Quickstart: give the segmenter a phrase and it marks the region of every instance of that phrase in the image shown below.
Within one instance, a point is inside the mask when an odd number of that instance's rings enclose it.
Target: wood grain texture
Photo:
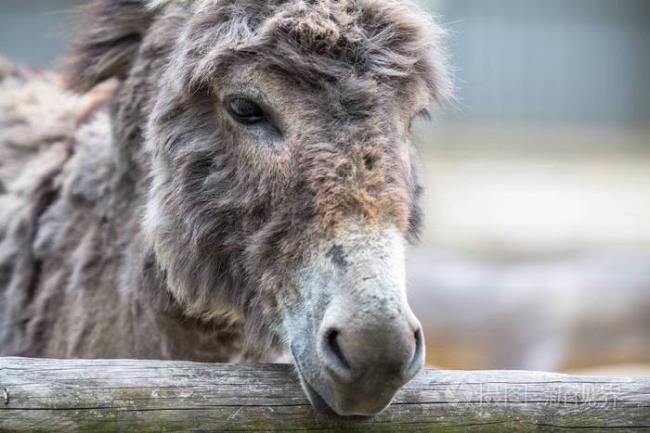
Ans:
[[[385,412],[371,419],[343,420],[316,415],[304,396],[292,367],[285,365],[227,365],[164,361],[124,360],[53,360],[18,358],[0,358],[0,432],[9,432],[221,432],[511,432],[548,431],[631,432],[650,431],[650,378],[595,378],[522,371],[492,371],[472,372],[425,370],[399,393],[394,402]]]

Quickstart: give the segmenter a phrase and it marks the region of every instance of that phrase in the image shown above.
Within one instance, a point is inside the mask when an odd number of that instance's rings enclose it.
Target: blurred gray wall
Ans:
[[[477,120],[642,123],[650,122],[650,0],[423,0],[451,31],[449,38],[453,63],[457,69],[460,105],[464,118]]]
[[[650,0],[419,0],[423,5],[437,15],[451,31],[448,39],[458,87],[458,108],[444,118],[450,121],[509,122],[513,121],[634,124],[650,124]],[[56,65],[64,52],[72,32],[73,6],[86,2],[75,0],[0,0],[0,53],[21,62],[43,66]]]
[[[20,63],[36,66],[52,66],[59,65],[68,45],[73,32],[74,24],[74,7],[86,2],[78,0],[0,0],[0,54]]]

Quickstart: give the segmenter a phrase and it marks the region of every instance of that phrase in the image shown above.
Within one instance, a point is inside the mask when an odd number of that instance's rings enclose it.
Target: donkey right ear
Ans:
[[[154,13],[148,6],[146,0],[98,0],[81,10],[84,15],[77,38],[67,63],[67,83],[69,88],[79,92],[84,92],[103,81],[112,78],[124,79],[128,73],[146,32],[151,24]]]

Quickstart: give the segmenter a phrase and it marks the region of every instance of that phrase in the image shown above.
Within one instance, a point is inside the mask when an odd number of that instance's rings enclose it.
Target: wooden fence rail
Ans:
[[[600,432],[650,431],[650,378],[630,379],[584,377],[521,371],[492,371],[472,372],[425,370],[401,391],[389,409],[374,418],[347,420],[326,417],[315,414],[308,403],[290,365],[220,365],[183,362],[130,360],[52,360],[17,358],[0,358],[0,432],[215,432],[477,432],[579,431]]]

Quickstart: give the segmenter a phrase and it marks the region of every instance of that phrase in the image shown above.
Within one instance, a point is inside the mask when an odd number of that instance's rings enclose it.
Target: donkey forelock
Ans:
[[[134,49],[145,36],[155,16],[164,14],[166,9],[176,9],[175,14],[202,12],[195,17],[196,25],[186,27],[186,33],[177,37],[182,40],[183,60],[193,67],[186,69],[188,84],[195,85],[214,78],[214,73],[222,70],[237,56],[256,56],[256,61],[313,83],[322,78],[336,79],[352,74],[379,77],[420,78],[427,87],[430,95],[438,102],[445,102],[451,95],[452,91],[441,41],[445,33],[428,15],[423,13],[409,0],[325,0],[316,2],[301,0],[292,1],[282,0],[257,1],[247,0],[122,0],[97,2],[88,19],[94,27],[82,29],[72,60],[70,76],[74,87],[84,88],[110,76],[123,76],[135,57]],[[219,25],[218,31],[201,31]]]
[[[304,1],[245,1],[219,0],[219,8],[206,8],[204,13],[197,14],[195,25],[187,27],[189,34],[183,34],[183,57],[178,59],[186,66],[187,81],[191,86],[214,78],[214,74],[239,58],[253,56],[258,66],[271,68],[311,84],[341,79],[351,75],[379,79],[401,78],[422,80],[435,100],[442,102],[450,95],[450,86],[443,63],[445,58],[440,50],[440,39],[444,33],[426,14],[422,14],[407,1],[392,1],[355,0],[310,2]],[[200,32],[202,28],[215,28],[219,25],[217,33]]]

